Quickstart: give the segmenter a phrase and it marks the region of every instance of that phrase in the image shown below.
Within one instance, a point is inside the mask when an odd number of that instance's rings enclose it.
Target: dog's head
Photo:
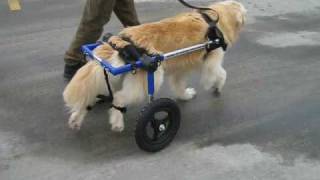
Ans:
[[[243,5],[239,2],[232,0],[228,0],[216,3],[215,3],[209,6],[209,8],[213,9],[214,11],[208,11],[206,12],[214,19],[216,19],[217,14],[213,13],[215,11],[219,14],[219,19],[218,26],[223,33],[226,41],[228,45],[232,45],[237,39],[242,28],[245,23],[246,19],[246,15],[247,11]]]

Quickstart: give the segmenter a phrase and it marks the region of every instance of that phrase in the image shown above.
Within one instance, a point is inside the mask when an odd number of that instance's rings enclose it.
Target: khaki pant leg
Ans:
[[[125,27],[128,26],[133,26],[138,25],[140,24],[138,18],[134,3],[134,1],[132,0],[116,0],[116,5],[115,3],[114,11],[117,16],[121,22]]]
[[[87,0],[85,6],[81,20],[80,24],[69,48],[65,54],[64,58],[66,63],[71,65],[79,63],[79,61],[83,60],[83,56],[81,50],[81,46],[85,44],[97,42],[103,31],[103,26],[109,21],[116,2],[116,0]]]

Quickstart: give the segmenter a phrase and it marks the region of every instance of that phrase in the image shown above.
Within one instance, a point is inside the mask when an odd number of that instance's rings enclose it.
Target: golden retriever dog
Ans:
[[[127,37],[139,47],[146,49],[149,53],[162,54],[201,43],[207,42],[207,37],[208,25],[200,13],[196,11],[192,11],[172,17],[164,19],[158,22],[148,23],[137,26],[125,28],[117,36],[113,36],[108,40],[117,47],[123,47],[129,43],[118,37]],[[167,76],[172,90],[177,99],[189,100],[196,96],[196,91],[192,88],[187,86],[187,78],[190,73],[195,70],[201,70],[201,82],[206,90],[215,89],[216,92],[220,93],[225,83],[227,74],[224,68],[222,67],[223,63],[224,52],[221,47],[212,51],[201,50],[162,62],[155,73],[155,93],[159,90],[165,74]],[[69,108],[71,115],[68,123],[70,128],[79,130],[84,118],[88,112],[87,107],[92,106],[96,103],[98,94],[104,94],[108,95],[103,69],[96,61],[90,61],[78,71],[66,87],[63,93],[65,104]],[[208,10],[204,11],[213,21],[220,17],[217,25],[223,34],[225,41],[229,47],[236,41],[245,22],[246,10],[242,4],[233,0],[221,1],[208,6],[212,11]],[[113,105],[120,107],[124,107],[133,104],[142,102],[147,96],[147,83],[146,72],[143,70],[138,70],[136,74],[128,73],[116,76],[109,74],[109,79],[114,96]],[[107,61],[115,67],[125,65],[124,61],[119,57],[118,52],[106,42],[95,49],[94,53]],[[121,132],[124,128],[124,118],[122,112],[115,108],[111,108],[109,120],[112,130]]]

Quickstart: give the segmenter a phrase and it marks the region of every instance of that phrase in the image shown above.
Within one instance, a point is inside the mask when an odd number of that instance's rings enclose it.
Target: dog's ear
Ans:
[[[245,24],[246,20],[246,17],[247,11],[243,5],[239,2],[232,0],[228,0],[221,3],[224,4],[228,6],[229,6],[229,10],[230,10],[234,13],[237,25],[239,27]]]
[[[241,26],[243,26],[244,25],[246,21],[246,17],[244,13],[243,15],[243,12],[238,11],[236,14],[236,19],[238,27]]]
[[[247,11],[244,6],[240,3],[236,1],[231,1],[232,6],[236,9],[236,18],[239,25],[244,25],[246,21],[246,17]]]
[[[236,21],[237,25],[244,25],[246,21],[246,17],[247,11],[244,6],[240,2],[232,0],[227,0],[216,4],[220,4],[226,6],[228,8],[228,12],[234,14],[235,16]]]

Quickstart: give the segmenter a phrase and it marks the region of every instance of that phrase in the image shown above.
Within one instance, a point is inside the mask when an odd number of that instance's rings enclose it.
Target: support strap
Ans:
[[[108,98],[110,102],[111,101],[112,103],[113,99],[113,94],[109,80],[108,74],[104,68],[104,73],[105,79],[107,86],[107,87],[109,94]]]
[[[107,85],[107,89],[109,93],[109,96],[101,95],[102,94],[98,95],[97,94],[97,98],[101,99],[97,102],[99,103],[102,103],[107,102],[112,103],[113,99],[114,99],[113,94],[113,93],[109,80],[108,74],[106,70],[104,68],[104,72],[105,80]],[[126,113],[127,109],[126,107],[122,107],[116,106],[113,104],[112,105],[111,103],[110,108],[114,108],[118,110],[122,113]],[[92,108],[91,106],[87,106],[87,110],[89,111],[93,109]]]
[[[123,113],[123,114],[127,112],[127,107],[122,107],[116,106],[113,104],[112,103],[111,108],[114,108],[118,110],[122,113]]]
[[[106,70],[104,69],[105,80],[107,85],[108,93],[109,91],[109,96],[98,95],[99,98],[99,96],[104,98],[101,99],[104,100],[106,102],[112,102],[114,98],[112,88],[111,90],[111,86],[109,80],[108,74]],[[114,108],[118,110],[122,113],[126,113],[127,109],[126,107],[122,107],[116,106],[113,104],[111,104],[111,108]]]

